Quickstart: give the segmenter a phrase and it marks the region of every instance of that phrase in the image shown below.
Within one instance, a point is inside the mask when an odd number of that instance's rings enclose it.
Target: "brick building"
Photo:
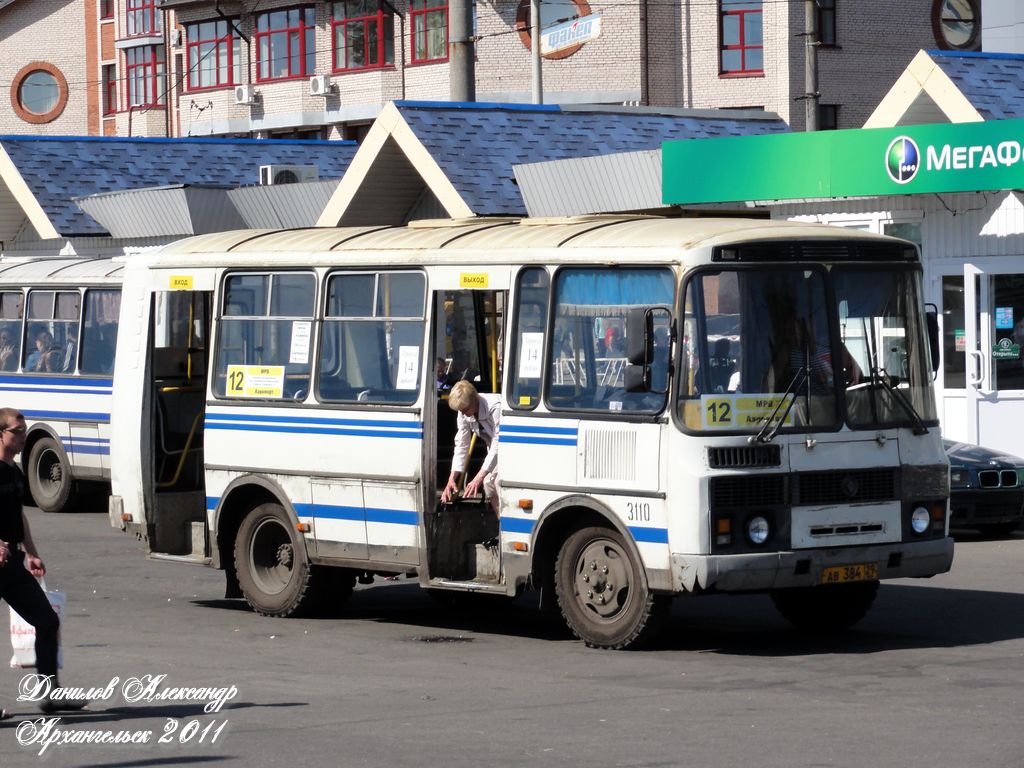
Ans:
[[[0,130],[6,133],[97,134],[126,136],[203,135],[314,138],[360,138],[385,103],[392,100],[445,100],[449,98],[448,0],[96,0],[0,0],[0,76],[11,85],[11,112],[0,110]],[[797,131],[804,125],[804,0],[638,0],[628,3],[587,0],[546,0],[540,5],[545,42],[556,41],[543,60],[544,100],[549,103],[633,104],[695,108],[761,108],[777,113]],[[818,0],[820,123],[824,128],[861,126],[892,81],[920,48],[979,47],[982,0]],[[478,101],[530,102],[529,0],[482,0],[475,4],[476,94]]]

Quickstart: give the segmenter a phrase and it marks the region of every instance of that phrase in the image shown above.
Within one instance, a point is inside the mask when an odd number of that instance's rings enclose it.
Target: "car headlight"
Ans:
[[[950,471],[950,484],[954,487],[958,487],[967,486],[969,483],[969,472],[965,469],[952,468]]]

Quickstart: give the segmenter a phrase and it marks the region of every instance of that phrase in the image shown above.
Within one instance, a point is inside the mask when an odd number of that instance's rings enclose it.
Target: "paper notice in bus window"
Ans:
[[[703,429],[717,429],[738,430],[761,429],[770,418],[773,426],[785,410],[786,405],[781,394],[736,393],[730,394],[705,395],[701,397],[702,425]],[[785,426],[792,426],[793,422],[792,410],[786,415]]]
[[[522,334],[519,365],[518,378],[523,379],[539,379],[541,375],[541,360],[544,336],[543,332],[530,332]]]
[[[282,398],[285,370],[284,366],[228,365],[226,395],[233,397],[270,398]]]
[[[299,364],[304,365],[309,363],[309,352],[311,336],[311,329],[312,323],[309,321],[293,321],[292,326],[291,343],[289,359],[289,364]]]
[[[400,346],[399,351],[398,369],[396,377],[396,389],[401,390],[415,390],[417,386],[418,362],[419,350],[419,346]]]

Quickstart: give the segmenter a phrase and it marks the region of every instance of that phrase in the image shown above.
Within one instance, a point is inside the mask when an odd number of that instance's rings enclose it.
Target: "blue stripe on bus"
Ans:
[[[73,376],[51,377],[26,376],[22,375],[13,376],[0,376],[0,386],[12,384],[41,386],[45,385],[86,387],[112,389],[112,378],[98,379],[81,378]]]
[[[510,432],[530,434],[557,435],[561,435],[578,436],[578,428],[572,427],[522,426],[524,425],[501,425],[501,431],[503,436]]]
[[[422,423],[415,421],[399,421],[364,419],[352,419],[321,417],[291,416],[285,416],[254,414],[223,413],[207,411],[205,417],[208,424],[212,421],[227,422],[266,422],[274,424],[300,424],[334,426],[374,426],[398,428],[421,429]]]
[[[209,497],[209,495],[206,499],[206,507],[207,511],[215,511],[219,505],[220,501],[221,501],[220,497]]]
[[[110,445],[81,445],[76,443],[74,444],[68,444],[68,446],[74,453],[79,454],[110,455]]]
[[[284,426],[211,423],[207,421],[205,426],[207,430],[219,430],[265,432],[319,435],[333,435],[356,436],[384,438],[405,438],[420,439],[422,435],[422,429],[412,430],[406,432],[382,431],[363,429],[336,429],[309,427],[304,428]]]
[[[636,541],[646,543],[668,544],[668,530],[664,528],[656,528],[629,526],[628,529]]]
[[[298,516],[353,521],[364,521],[370,523],[381,523],[416,526],[420,523],[416,511],[388,509],[302,503],[292,503]]]
[[[89,396],[108,396],[112,395],[112,388],[94,391],[83,389],[55,388],[27,387],[8,387],[5,391],[9,393],[29,393],[52,394],[75,394]],[[0,385],[0,390],[5,389]]]
[[[541,445],[550,445],[577,446],[577,438],[535,437],[531,437],[512,435],[506,435],[503,429],[499,439],[502,444],[513,443]]]
[[[513,533],[520,533],[531,534],[535,525],[536,521],[531,519],[507,517],[502,516],[500,520],[500,527],[502,531]]]
[[[53,411],[41,411],[23,410],[22,412],[27,420],[51,420],[55,421],[66,420],[83,420],[94,421],[98,423],[109,423],[110,419],[110,413],[73,412]]]
[[[109,438],[79,436],[75,435],[67,438],[61,438],[66,442],[98,443],[106,444],[110,442]]]

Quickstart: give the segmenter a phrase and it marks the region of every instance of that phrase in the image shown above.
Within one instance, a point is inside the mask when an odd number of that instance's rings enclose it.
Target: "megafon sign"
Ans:
[[[601,32],[601,14],[592,14],[584,17],[579,17],[563,23],[550,26],[541,31],[541,55],[553,53],[575,45],[584,43],[600,36]]]
[[[668,204],[861,196],[1012,189],[1024,188],[1024,119],[975,123],[908,126],[901,127],[672,141],[663,143],[663,203]]]

